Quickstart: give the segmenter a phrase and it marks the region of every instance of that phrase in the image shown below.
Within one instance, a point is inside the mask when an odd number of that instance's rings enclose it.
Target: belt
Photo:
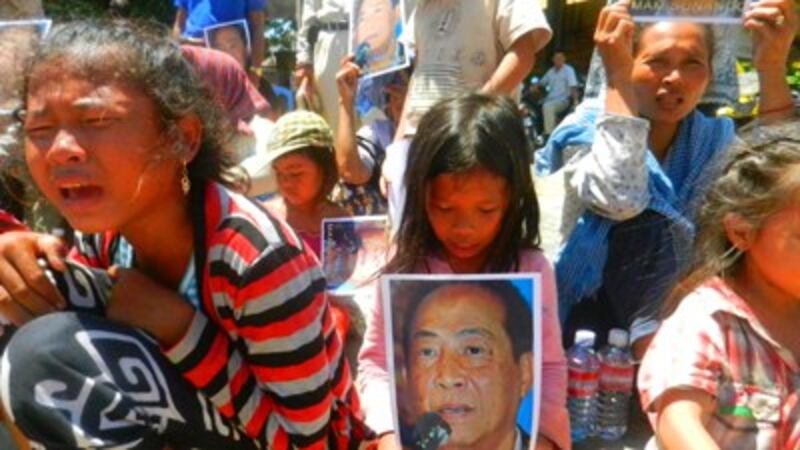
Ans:
[[[349,29],[349,21],[340,21],[338,22],[330,22],[320,23],[319,26],[321,30],[332,31],[341,31]]]

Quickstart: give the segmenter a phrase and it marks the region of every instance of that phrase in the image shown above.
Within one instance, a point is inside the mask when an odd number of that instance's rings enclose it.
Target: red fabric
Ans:
[[[226,112],[230,121],[239,131],[252,132],[247,124],[256,113],[268,111],[270,105],[251,82],[247,74],[234,58],[223,52],[208,48],[182,44],[181,49],[184,56],[194,67],[197,73]]]
[[[0,210],[0,233],[11,231],[16,231],[27,230],[28,228],[15,217],[11,214],[3,210]]]

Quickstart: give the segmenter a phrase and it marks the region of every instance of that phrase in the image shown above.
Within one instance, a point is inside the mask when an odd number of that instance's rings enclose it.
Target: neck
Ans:
[[[757,311],[778,317],[791,317],[800,314],[800,299],[776,286],[763,276],[759,269],[749,262],[745,256],[741,270],[732,278],[734,290]]]
[[[119,231],[133,247],[136,255],[137,268],[167,287],[178,288],[185,271],[193,250],[193,230],[189,208],[188,198],[181,195],[182,200],[153,209],[154,213],[137,221]]]
[[[651,121],[650,126],[650,130],[648,138],[648,143],[650,148],[657,160],[662,161],[666,158],[667,154],[678,131],[679,122],[671,122],[667,123]]]
[[[486,255],[481,254],[469,259],[456,258],[446,254],[446,259],[453,273],[457,274],[461,274],[482,273],[486,262]]]

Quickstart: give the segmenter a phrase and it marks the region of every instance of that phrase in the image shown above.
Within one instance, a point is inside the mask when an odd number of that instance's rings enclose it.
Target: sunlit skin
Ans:
[[[391,0],[363,0],[360,4],[358,22],[356,33],[356,43],[368,42],[371,50],[370,54],[374,56],[379,55],[375,64],[370,64],[370,70],[379,70],[390,64],[396,43],[395,34],[395,27],[398,17],[398,9],[392,6]]]
[[[322,192],[324,179],[323,169],[315,162],[306,156],[296,153],[290,153],[279,158],[273,162],[273,168],[275,172],[280,195],[288,205],[298,208],[309,208],[322,200],[324,196]]]
[[[32,85],[27,101],[25,155],[30,173],[43,194],[66,218],[74,228],[87,233],[114,230],[125,231],[146,226],[158,212],[158,204],[180,205],[186,201],[180,189],[180,162],[167,160],[161,156],[167,143],[161,135],[154,102],[131,87],[117,83],[93,83],[80,78],[66,76]]]
[[[244,40],[238,26],[229,26],[216,29],[213,33],[213,47],[226,53],[233,57],[243,67],[247,67],[247,60],[248,54],[246,42]]]
[[[532,385],[532,353],[523,353],[517,362],[513,357],[511,341],[504,327],[505,309],[502,303],[492,292],[475,286],[451,285],[435,290],[420,305],[410,326],[411,347],[407,355],[410,402],[414,421],[426,412],[437,412],[453,430],[443,449],[477,450],[481,449],[512,450],[516,435],[516,420],[519,404]]]
[[[443,247],[444,256],[455,273],[470,273],[481,272],[484,266],[490,249],[500,230],[509,205],[509,188],[505,179],[481,167],[460,173],[448,173],[439,175],[431,180],[427,189],[425,206],[430,224],[436,237]]]
[[[710,56],[702,27],[696,24],[676,22],[661,22],[646,29],[639,38],[638,51],[634,58],[631,75],[640,115],[651,121],[651,129],[658,128],[676,129],[680,121],[692,112],[702,97],[711,77]]]

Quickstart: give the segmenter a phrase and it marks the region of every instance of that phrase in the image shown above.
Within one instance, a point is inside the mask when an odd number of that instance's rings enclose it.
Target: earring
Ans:
[[[191,188],[191,183],[188,175],[188,171],[186,163],[183,163],[182,174],[180,182],[181,182],[181,188],[184,195],[188,195]]]

